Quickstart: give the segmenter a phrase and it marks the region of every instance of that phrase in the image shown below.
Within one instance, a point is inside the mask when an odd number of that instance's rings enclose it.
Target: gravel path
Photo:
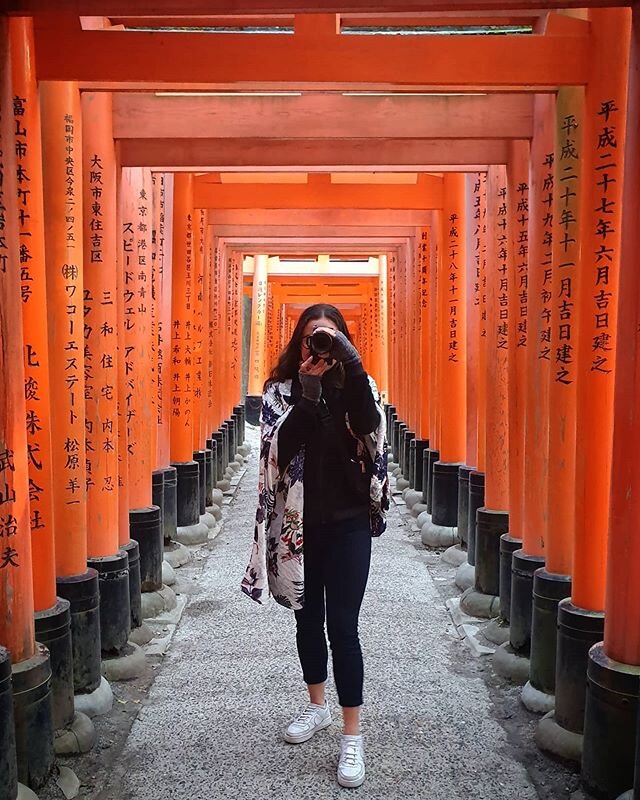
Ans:
[[[482,678],[463,666],[472,657],[455,635],[453,625],[425,564],[426,554],[411,536],[396,507],[390,512],[388,532],[375,542],[371,575],[360,623],[365,662],[365,747],[368,777],[361,790],[341,790],[334,781],[339,743],[339,710],[333,685],[328,696],[336,723],[304,745],[292,746],[282,742],[280,731],[306,699],[295,648],[293,614],[273,603],[261,608],[240,594],[239,584],[251,547],[258,467],[254,454],[232,505],[225,510],[226,520],[151,689],[150,696],[134,724],[105,796],[120,800],[222,800],[246,797],[268,800],[345,797],[345,791],[357,791],[371,800],[408,799],[435,800],[535,800],[538,796],[499,723],[492,715],[490,695]],[[248,429],[250,440],[256,447],[257,431]]]

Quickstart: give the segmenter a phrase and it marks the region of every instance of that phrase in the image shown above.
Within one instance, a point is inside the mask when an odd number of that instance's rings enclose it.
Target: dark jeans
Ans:
[[[368,517],[355,527],[344,522],[318,527],[305,524],[304,533],[305,608],[295,612],[297,627],[296,641],[305,682],[310,685],[324,682],[327,678],[328,653],[324,627],[326,609],[327,632],[332,652],[334,677],[340,704],[344,707],[362,706],[363,662],[358,633],[358,619],[369,571],[371,551],[371,537]]]

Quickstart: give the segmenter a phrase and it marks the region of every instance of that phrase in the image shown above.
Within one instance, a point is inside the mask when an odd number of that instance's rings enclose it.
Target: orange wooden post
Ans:
[[[378,259],[379,263],[379,273],[377,289],[380,324],[380,336],[378,342],[380,362],[380,370],[378,386],[382,397],[385,401],[389,401],[389,347],[388,328],[389,324],[388,303],[388,289],[387,285],[388,281],[388,267],[386,254],[381,254]],[[390,437],[390,431],[387,431],[387,436]]]
[[[241,400],[242,366],[242,286],[243,282],[242,269],[242,259],[239,252],[234,252],[231,264],[231,298],[230,357],[231,376],[230,393],[227,415],[230,419],[234,406]],[[229,455],[232,460],[236,455],[238,443],[236,440],[234,453]]]
[[[54,763],[51,697],[48,688],[51,672],[48,650],[34,640],[34,605],[29,498],[29,476],[23,353],[19,220],[24,209],[20,201],[20,173],[16,171],[15,120],[10,111],[16,96],[12,87],[8,22],[0,19],[0,309],[0,478],[0,664],[4,685],[11,674],[13,698],[4,696],[2,705],[5,712],[0,720],[0,762],[7,796],[17,796],[17,780],[39,787],[47,780]],[[20,70],[14,54],[14,71],[22,79],[32,69]],[[12,31],[11,44],[16,45],[16,35],[15,27]],[[38,729],[39,737],[30,735],[34,729]]]
[[[508,623],[510,618],[512,571],[512,554],[522,547],[524,507],[525,419],[527,367],[527,351],[529,339],[528,319],[529,187],[530,152],[528,142],[518,141],[510,144],[508,171],[508,190],[507,194],[511,250],[509,284],[509,331],[508,336],[509,394],[508,404],[509,426],[509,532],[502,535],[500,543],[500,618]]]
[[[58,603],[56,598],[50,429],[50,400],[47,325],[42,323],[42,315],[46,307],[46,282],[44,256],[44,231],[40,119],[33,46],[33,23],[30,17],[15,17],[9,23],[11,40],[14,131],[18,187],[19,252],[24,346],[26,416],[29,453],[29,473],[33,561],[34,604],[36,612],[50,609]],[[62,605],[69,608],[65,600]]]
[[[576,392],[575,388],[579,308],[577,303],[578,281],[580,266],[580,212],[582,136],[584,103],[584,89],[580,87],[563,88],[558,93],[556,115],[556,136],[553,223],[553,270],[551,286],[551,372],[549,388],[549,443],[547,536],[545,542],[546,565],[535,571],[533,586],[530,681],[523,692],[523,701],[531,708],[541,704],[551,711],[555,689],[555,665],[557,630],[557,606],[560,600],[570,595],[574,530],[575,526],[574,503],[566,499],[575,497],[575,436]]]
[[[431,345],[429,324],[430,320],[431,303],[435,300],[430,295],[430,279],[431,261],[430,228],[426,226],[419,229],[417,240],[418,267],[419,303],[420,378],[420,395],[419,414],[420,418],[419,433],[420,440],[426,443],[421,449],[420,456],[416,450],[416,465],[420,478],[416,478],[416,489],[422,489],[422,453],[429,444],[429,408],[430,404],[429,381],[429,375],[431,356]]]
[[[486,457],[484,506],[478,509],[476,515],[476,538],[475,589],[463,598],[464,608],[486,616],[496,616],[499,609],[497,598],[499,591],[499,550],[500,536],[508,530],[508,502],[509,484],[508,461],[508,374],[510,241],[509,236],[506,169],[502,166],[489,167],[487,182],[487,260],[486,273],[487,295],[486,408]]]
[[[152,473],[155,467],[156,455],[152,450],[152,427],[156,425],[152,323],[152,235],[153,217],[151,172],[146,168],[122,168],[120,186],[122,264],[124,312],[124,352],[125,392],[121,407],[127,429],[127,437],[129,508],[129,524],[131,540],[138,542],[140,554],[140,586],[143,593],[162,589],[162,544],[160,507],[152,503]]]
[[[640,191],[640,14],[634,5],[632,15],[626,130],[619,278],[619,304],[616,334],[613,439],[605,611],[604,644],[592,647],[589,657],[582,774],[583,781],[589,789],[607,793],[611,796],[631,784],[633,777],[634,721],[640,671],[640,633],[635,622],[640,616],[639,541],[636,531],[640,508],[637,488],[640,484],[637,456],[640,433],[637,398],[638,392],[640,329],[640,286],[637,261],[640,244],[640,230],[636,220]],[[612,128],[608,123],[600,154],[607,157],[602,163],[618,163],[619,154],[611,144]],[[614,739],[603,754],[603,725],[610,725]],[[593,682],[605,681],[606,691],[595,696]],[[625,699],[623,709],[616,697]],[[611,93],[606,100],[615,99]]]
[[[249,377],[247,399],[247,410],[252,412],[248,419],[257,425],[257,415],[260,405],[263,385],[266,378],[266,357],[268,270],[269,259],[267,255],[257,254],[254,260],[254,264],[249,361]]]
[[[403,491],[409,488],[409,443],[414,436],[411,401],[410,382],[408,371],[409,360],[408,349],[410,333],[410,313],[409,290],[413,268],[413,256],[410,239],[406,239],[398,252],[398,300],[397,304],[398,326],[397,358],[398,370],[397,374],[401,401],[401,408],[402,412],[398,446],[399,463],[401,472],[396,481],[396,488]]]
[[[173,465],[177,470],[177,540],[184,544],[204,542],[208,537],[208,526],[200,522],[199,481],[199,470],[197,462],[193,460],[194,400],[194,307],[196,287],[194,267],[193,174],[189,173],[179,173],[174,176],[172,311],[171,354],[171,382],[172,398],[171,435],[171,454]]]
[[[98,575],[94,568],[87,569],[85,412],[84,405],[84,343],[81,108],[78,86],[71,82],[42,82],[41,87],[45,233],[51,392],[52,477],[56,488],[53,499],[56,536],[55,545],[58,593],[70,601],[74,666],[74,686],[76,693],[94,691],[101,683]]]
[[[208,297],[205,301],[205,268],[206,212],[202,209],[193,209],[193,262],[194,284],[193,309],[193,335],[194,339],[192,365],[193,399],[193,459],[197,462],[199,471],[199,509],[200,521],[211,529],[215,527],[216,521],[212,514],[207,511],[207,456],[206,407],[206,393],[205,386],[208,340],[206,327],[208,315]]]
[[[626,9],[594,10],[591,17],[594,34],[589,82],[586,88],[582,164],[581,262],[575,303],[579,305],[576,367],[576,430],[575,531],[573,558],[572,596],[559,602],[558,622],[555,713],[552,721],[540,727],[538,734],[545,748],[557,753],[556,736],[546,736],[546,726],[557,725],[580,736],[584,729],[585,683],[589,649],[602,639],[604,621],[606,556],[611,470],[614,377],[622,200],[624,131],[630,14]],[[579,649],[575,648],[574,630],[583,630]],[[613,47],[620,55],[615,60],[608,57]]]
[[[130,609],[127,553],[119,548],[118,505],[117,379],[118,365],[117,349],[116,208],[116,165],[112,126],[112,95],[106,92],[101,94],[85,93],[82,98],[83,132],[84,339],[85,357],[85,384],[87,499],[87,546],[90,566],[98,571],[101,600],[101,646],[104,653],[120,653],[126,644],[130,630]]]
[[[439,406],[440,388],[439,371],[441,359],[441,353],[438,339],[439,333],[439,264],[442,252],[441,243],[441,221],[442,215],[440,211],[434,211],[428,240],[430,268],[429,277],[429,295],[431,299],[428,310],[428,335],[430,340],[428,384],[429,406],[429,447],[425,448],[426,456],[423,456],[423,503],[427,506],[426,510],[430,516],[432,509],[432,479],[433,465],[439,458],[440,428],[440,411]]]
[[[522,528],[523,548],[513,553],[512,592],[510,622],[510,645],[516,653],[527,657],[529,653],[531,632],[533,577],[536,570],[544,565],[544,544],[547,521],[547,484],[549,419],[548,408],[551,356],[552,255],[554,187],[554,147],[555,103],[553,97],[537,94],[534,99],[534,135],[532,140],[530,161],[529,212],[528,306],[527,310],[528,332],[525,414],[524,504]]]
[[[465,182],[462,173],[447,173],[444,178],[444,200],[441,218],[441,233],[442,249],[438,269],[438,357],[440,365],[440,384],[442,396],[447,398],[440,407],[441,427],[438,461],[433,464],[432,490],[432,521],[422,528],[422,542],[430,546],[453,545],[456,539],[455,529],[458,517],[458,470],[466,456],[466,307],[465,303],[466,285],[466,233]]]

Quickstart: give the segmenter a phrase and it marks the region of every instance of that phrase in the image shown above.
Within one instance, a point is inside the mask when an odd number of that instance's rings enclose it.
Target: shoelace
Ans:
[[[357,766],[359,751],[359,744],[355,741],[349,741],[344,743],[342,747],[341,760],[349,767],[353,767]]]
[[[311,706],[307,706],[299,715],[296,721],[300,724],[305,723],[311,719],[316,713],[316,708],[312,708]]]

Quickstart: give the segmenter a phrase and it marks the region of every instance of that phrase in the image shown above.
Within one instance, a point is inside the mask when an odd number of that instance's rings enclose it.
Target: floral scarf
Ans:
[[[303,500],[304,446],[281,474],[278,465],[278,431],[293,407],[290,401],[292,380],[270,384],[263,396],[261,416],[261,438],[259,460],[258,504],[251,557],[241,585],[242,591],[260,604],[270,593],[278,603],[291,609],[301,609],[304,603],[303,518]],[[370,492],[370,515],[372,536],[380,536],[386,527],[385,512],[389,507],[389,488],[387,470],[386,422],[375,382],[369,377],[372,392],[378,400],[379,424],[375,433],[357,437],[352,431],[346,418],[347,428],[357,441],[358,456],[368,458],[372,465],[372,474]]]

